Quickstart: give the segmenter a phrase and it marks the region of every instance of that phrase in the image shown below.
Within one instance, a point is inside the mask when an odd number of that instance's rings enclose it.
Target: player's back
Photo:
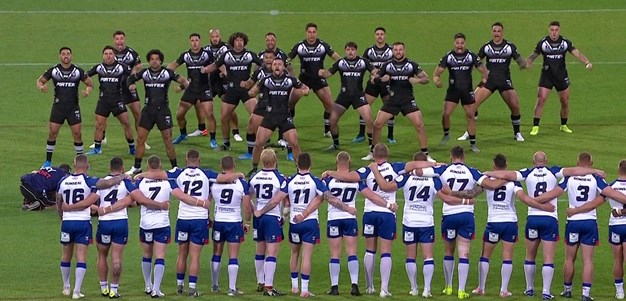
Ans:
[[[295,216],[305,211],[309,204],[316,197],[326,191],[326,186],[316,177],[308,173],[297,173],[290,178],[286,183],[286,191],[282,188],[283,191],[288,193],[288,195],[290,202],[290,220],[293,220]],[[310,213],[304,220],[317,219],[318,217],[318,209]]]
[[[169,202],[171,192],[175,184],[166,180],[146,179],[141,179],[136,185],[140,192],[146,197],[151,199],[156,202]],[[141,210],[140,227],[147,230],[152,229],[156,229],[170,226],[169,217],[169,210],[155,209],[141,205]]]
[[[491,223],[494,222],[517,222],[517,217],[515,205],[515,196],[517,192],[522,189],[520,182],[509,182],[504,185],[494,190],[485,189],[488,208],[488,215],[487,222]]]
[[[273,197],[280,189],[281,184],[285,181],[285,177],[276,170],[263,169],[255,174],[250,180],[249,185],[254,190],[256,201],[256,209],[259,210],[269,203]],[[276,206],[265,214],[280,217],[281,215],[280,210],[280,206]]]
[[[396,191],[388,192],[382,190],[376,181],[374,175],[369,168],[364,167],[357,170],[357,172],[366,185],[374,192],[389,203],[396,203]],[[404,172],[404,163],[398,162],[392,163],[386,162],[378,165],[378,170],[383,177],[388,182],[393,181],[398,175]],[[387,208],[379,206],[375,204],[366,198],[365,201],[364,212],[372,212],[370,211],[393,213],[392,211]]]
[[[617,179],[610,185],[612,188],[621,193],[626,195],[626,180],[621,180]],[[611,213],[609,221],[609,225],[626,225],[626,216],[614,217]],[[626,205],[609,198],[608,200],[611,208],[621,209],[626,208]]]
[[[525,179],[528,195],[532,197],[537,197],[542,194],[555,188],[558,184],[558,179],[563,177],[562,168],[558,166],[547,167],[542,166],[519,170],[518,179]],[[538,215],[551,216],[558,220],[558,215],[556,210],[553,212],[549,212],[530,207],[528,209],[528,215]],[[548,202],[557,208],[557,198],[554,199]]]
[[[90,177],[84,174],[69,174],[61,180],[58,185],[57,193],[62,195],[63,202],[69,205],[84,201],[90,193],[96,191],[96,186],[97,178]],[[63,211],[62,221],[67,221],[71,220],[78,221],[86,221],[91,220],[90,208],[88,207],[79,211]]]
[[[410,227],[427,227],[434,226],[434,211],[433,206],[436,193],[442,188],[442,184],[439,178],[413,176],[404,174],[397,177],[396,182],[399,188],[403,190],[405,201],[403,215],[403,225]]]
[[[135,189],[134,185],[132,183],[129,179],[124,179],[122,182],[109,188],[105,189],[99,189],[97,193],[99,195],[100,203],[99,207],[103,208],[114,205],[118,201],[123,199],[128,196],[131,191]],[[124,219],[128,219],[127,209],[125,207],[124,209],[112,212],[109,213],[103,216],[99,216],[99,221],[114,220]],[[113,176],[109,175],[103,178],[106,180],[111,179]]]
[[[435,173],[439,175],[442,182],[448,185],[452,191],[460,191],[473,189],[476,185],[482,175],[479,171],[462,163],[454,163],[447,166],[434,167]],[[473,213],[474,211],[474,205],[456,205],[454,206],[443,203],[443,214],[448,215],[466,212]]]
[[[579,207],[590,201],[594,200],[608,184],[603,179],[596,175],[590,174],[589,175],[565,177],[559,184],[561,188],[567,191],[568,201],[570,207]],[[568,220],[597,220],[596,209],[587,212],[575,214],[569,217]]]
[[[210,193],[209,189],[211,183],[216,179],[217,175],[213,170],[203,169],[196,167],[186,167],[183,169],[177,169],[172,172],[168,172],[168,179],[174,180],[184,193],[201,200],[208,200]],[[183,202],[179,202],[178,215],[178,219],[208,219],[208,210],[201,207],[189,205]]]
[[[338,180],[334,178],[329,177],[324,180],[331,194],[340,200],[346,205],[355,208],[355,202],[357,194],[359,190],[359,182],[343,182]],[[354,216],[331,205],[328,205],[328,220],[335,220],[342,219],[355,218]]]
[[[242,220],[241,210],[243,197],[248,194],[248,183],[242,179],[238,179],[230,183],[214,183],[211,187],[211,195],[214,201],[214,220],[220,222],[241,222]]]

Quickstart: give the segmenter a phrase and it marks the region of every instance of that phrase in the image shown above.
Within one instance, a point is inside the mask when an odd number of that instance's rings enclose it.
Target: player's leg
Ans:
[[[300,270],[301,278],[301,292],[300,297],[310,297],[309,288],[309,278],[311,271],[311,263],[312,265],[311,259],[315,243],[303,242],[302,245],[302,258]]]
[[[109,297],[113,296],[114,297],[119,296],[118,291],[120,278],[121,278],[122,267],[123,255],[123,251],[126,244],[121,244],[113,242],[111,245],[111,260],[112,274],[110,288],[110,292]]]
[[[184,286],[185,276],[187,269],[187,259],[189,254],[190,244],[189,240],[185,241],[178,241],[178,253],[176,265],[176,274],[177,290],[177,294],[182,295],[184,290]],[[177,236],[181,236],[180,235],[178,224],[181,221],[179,220],[177,224],[177,228],[176,230]]]
[[[198,100],[198,101],[194,103],[195,112],[197,117],[198,125],[197,129],[193,132],[188,135],[191,136],[199,136],[206,135],[207,133],[206,126],[206,122],[205,124],[207,118],[206,114],[206,110],[204,108],[203,102],[208,102],[208,100]]]
[[[212,292],[219,292],[219,275],[221,267],[221,258],[223,253],[224,241],[215,241],[215,231],[214,229],[214,234],[213,255],[211,261],[212,288]]]
[[[623,279],[624,273],[624,264],[625,252],[626,248],[625,247],[626,243],[620,243],[618,244],[611,244],[614,262],[613,265],[613,275],[615,287],[615,292],[616,290],[615,297],[618,299],[623,299],[624,297]],[[609,235],[612,233],[609,229]]]
[[[366,285],[366,294],[374,294],[376,291],[374,285],[374,275],[376,254],[377,250],[377,246],[378,238],[375,236],[370,237],[366,236],[366,250],[364,256],[364,265]]]
[[[566,243],[565,258],[563,270],[564,283],[564,290],[561,294],[561,296],[567,297],[567,296],[571,297],[572,291],[572,283],[575,272],[575,266],[574,264],[576,260],[577,256],[577,252],[580,245],[579,243],[570,244]]]
[[[188,135],[187,134],[187,121],[185,116],[189,110],[192,106],[192,103],[182,100],[181,100],[178,108],[176,113],[176,117],[177,123],[179,127],[180,135],[173,140],[173,144],[178,144],[187,139]],[[196,112],[198,115],[201,110],[196,110]],[[197,120],[202,120],[201,118]]]
[[[95,119],[94,142],[94,147],[93,151],[88,152],[87,154],[101,154],[102,150],[101,151],[102,141],[104,137],[104,130],[106,123],[107,118],[106,116],[102,116],[98,114],[95,114]]]
[[[450,119],[451,116],[457,106],[457,101],[448,100],[444,100],[442,112],[442,119],[443,137],[440,143],[442,145],[446,144],[449,140],[449,133],[451,124]]]
[[[258,218],[253,218],[255,219],[253,223],[255,228],[253,231],[257,233],[255,238],[256,242],[255,247],[255,270],[257,282],[257,292],[263,292],[265,284],[265,270],[266,252],[267,248],[266,247],[266,243],[262,237],[258,236]]]
[[[358,287],[359,269],[359,262],[357,256],[358,235],[352,236],[344,235],[343,238],[345,249],[346,254],[348,258],[348,269],[352,286],[351,291],[351,296],[360,296],[361,294]],[[359,233],[357,229],[355,229],[355,233]],[[356,225],[356,220],[354,220],[354,224]]]
[[[132,169],[127,173],[136,173],[141,172],[142,159],[144,155],[145,151],[145,143],[147,139],[150,130],[141,126],[137,128],[137,141],[135,157],[134,165]]]
[[[476,104],[476,114],[478,111],[478,109],[482,103],[488,99],[493,93],[491,90],[483,86],[478,86],[474,91],[475,98]]]
[[[81,116],[76,115],[74,120],[68,118],[68,123],[70,126],[71,133],[73,138],[74,144],[75,153],[78,155],[83,153],[84,152],[82,139],[82,123],[80,117]]]
[[[303,243],[290,243],[290,261],[291,291],[293,294],[297,294],[300,292],[299,287],[299,283],[300,263],[299,265],[300,259],[300,250]]]
[[[333,105],[331,93],[329,86],[323,86],[323,87],[314,91],[318,98],[322,103],[324,107],[324,113],[323,117],[324,121],[324,132],[326,136],[330,130],[330,120],[329,122],[330,115],[333,109]]]
[[[166,242],[160,242],[155,240],[153,244],[153,253],[155,260],[154,268],[153,273],[154,277],[154,281],[152,289],[152,296],[161,295],[161,286],[164,274],[165,274],[165,261],[167,246]]]
[[[590,245],[582,243],[581,245],[582,265],[582,297],[590,297],[590,292],[593,280],[594,267],[593,262],[593,256],[595,245]]]
[[[71,261],[73,256],[74,250],[74,243],[62,243],[62,254],[60,264],[61,276],[62,274],[63,289],[62,291],[63,295],[68,296],[71,294],[70,276],[71,268]]]
[[[329,119],[330,125],[330,130],[333,143],[327,150],[335,150],[339,149],[339,129],[338,122],[340,118],[346,111],[346,107],[343,106],[335,102],[333,105],[331,114]]]
[[[108,266],[108,257],[109,251],[111,244],[105,244],[97,243],[98,256],[97,257],[97,268],[100,284],[101,292],[103,296],[109,296],[108,272],[109,271]]]
[[[478,271],[479,284],[477,288],[472,291],[473,294],[483,295],[485,294],[486,282],[489,270],[490,263],[490,259],[494,249],[498,244],[490,242],[483,239],[482,247],[481,256],[479,260]],[[486,230],[486,235],[488,235],[488,230]]]
[[[338,289],[340,270],[340,261],[341,251],[342,237],[339,232],[339,228],[338,224],[328,225],[327,240],[330,252],[329,270],[331,287],[327,294],[332,295],[338,295],[339,293]],[[332,126],[331,129],[332,132]]]
[[[62,125],[62,123],[49,122],[49,131],[46,146],[46,159],[42,167],[47,167],[51,166],[52,162],[52,157],[56,144],[56,140],[58,136],[58,134]]]
[[[230,129],[232,129],[233,138],[238,142],[243,141],[243,140],[239,133],[239,120],[237,112],[233,110],[230,115],[229,121],[230,127]]]
[[[230,121],[233,117],[233,113],[237,105],[232,104],[222,101],[221,106],[221,112],[220,116],[221,118],[221,129],[223,140],[223,145],[219,149],[226,150],[230,149]]]
[[[367,133],[368,146],[370,149],[372,144],[373,130],[373,124],[371,108],[369,104],[364,104],[362,105],[357,107],[356,110],[365,124],[366,129]]]
[[[434,254],[434,242],[423,243],[420,243],[423,261],[423,270],[424,286],[423,290],[422,297],[427,298],[432,297],[431,292],[431,285],[434,272],[434,262],[433,258]],[[435,234],[434,233],[434,227],[432,227],[431,233]],[[433,236],[433,241],[434,241],[434,234]]]
[[[246,160],[251,159],[254,146],[256,139],[256,130],[262,119],[262,116],[254,114],[257,102],[256,98],[250,98],[244,103],[246,110],[250,112],[248,124],[246,131],[247,153],[238,157],[241,160]],[[252,120],[256,118],[256,122]]]
[[[121,125],[123,129],[126,140],[128,144],[129,150],[130,155],[134,155],[136,151],[135,142],[132,129],[130,124],[129,115],[127,111],[125,111],[116,116]],[[106,123],[106,118],[105,121]]]
[[[264,143],[269,139],[273,132],[274,128],[268,128],[262,124],[258,127],[256,135],[255,145],[253,149],[252,168],[250,174],[257,171],[260,158],[263,148]],[[269,117],[265,117],[263,122],[267,120]]]
[[[551,286],[554,274],[554,258],[557,246],[557,241],[547,240],[541,240],[543,261],[542,270],[542,296],[544,295],[548,297],[552,296],[551,291]],[[533,262],[533,276],[534,274],[534,260]],[[537,248],[535,248],[535,256],[537,251]]]
[[[353,143],[359,143],[363,141],[364,141],[366,132],[366,124],[363,118],[363,116],[359,116],[359,132],[355,138],[350,142]],[[377,96],[368,94],[366,89],[365,98],[371,110],[371,104],[376,100]],[[368,82],[368,86],[369,88],[369,84]]]
[[[381,288],[380,292],[380,296],[383,296],[383,294],[388,294],[390,297],[389,288],[389,282],[391,274],[392,266],[392,258],[391,256],[393,239],[388,239],[380,237],[379,238],[381,255],[380,264]],[[394,225],[394,233],[395,231],[395,223]]]
[[[466,286],[470,267],[469,262],[471,241],[469,238],[463,237],[459,235],[457,238],[457,250],[459,258],[458,269],[458,281],[459,285],[458,290],[458,294],[459,298],[465,298],[469,296],[465,292],[465,286]]]
[[[214,149],[218,147],[216,140],[216,122],[214,112],[214,102],[212,99],[211,101],[201,102],[201,106],[203,107],[206,117],[207,123],[207,129],[210,141],[210,147]]]
[[[283,127],[284,130],[283,135],[284,139],[288,142],[293,152],[293,157],[297,159],[299,155],[301,152],[301,147],[300,149],[297,132],[294,125],[294,127],[287,129]]]
[[[462,106],[464,110],[467,124],[468,138],[470,142],[470,150],[473,152],[480,152],[476,145],[476,122],[474,118],[474,114],[476,110],[475,103],[471,103],[465,99],[462,102]],[[470,98],[468,95],[466,98]]]
[[[152,293],[153,284],[152,277],[152,261],[153,253],[152,242],[145,242],[145,239],[143,235],[141,235],[145,233],[140,233],[142,242],[141,241],[142,253],[142,272],[144,280],[145,286],[145,293],[149,295]],[[140,232],[144,231],[140,229]]]
[[[172,131],[171,127],[161,130],[161,135],[166,149],[166,153],[170,161],[172,168],[178,167],[177,166],[177,160],[175,151],[172,140]]]
[[[407,114],[406,116],[411,122],[416,130],[418,139],[420,143],[420,148],[421,152],[423,152],[427,155],[429,155],[428,150],[428,140],[425,128],[421,111],[419,110]]]
[[[82,285],[86,272],[87,267],[86,262],[87,258],[88,242],[84,243],[76,243],[76,251],[75,253],[77,261],[75,271],[75,283],[72,297],[74,300],[78,296],[83,297],[81,290]],[[88,230],[91,231],[91,229]]]
[[[410,289],[409,294],[413,296],[418,296],[419,292],[418,293],[417,276],[417,267],[416,260],[418,243],[417,245],[417,239],[415,239],[411,242],[405,241],[405,254],[406,252],[405,268],[410,285]],[[408,230],[404,228],[405,236]]]
[[[377,114],[377,115],[373,123],[373,130],[372,145],[375,145],[379,143],[382,130],[383,127],[389,119],[393,118],[394,116],[395,115],[390,112],[384,111],[382,107]]]
[[[507,297],[512,294],[508,291],[508,286],[512,275],[513,265],[513,255],[515,247],[515,241],[506,241],[502,240],[502,257],[501,276],[501,280],[500,297]]]
[[[531,131],[530,135],[537,135],[539,130],[539,125],[543,110],[551,89],[545,87],[539,86],[537,90],[537,101],[535,105],[534,110],[533,127]]]
[[[561,106],[560,114],[561,122],[560,130],[563,132],[567,133],[571,133],[572,131],[568,128],[567,124],[569,113],[569,103],[570,91],[569,87],[568,87],[563,90],[558,91],[558,94]]]
[[[511,112],[511,117],[510,115],[514,136],[517,141],[524,141],[524,139],[520,132],[521,116],[519,104],[519,98],[517,94],[515,89],[508,89],[510,90],[501,91],[501,96],[509,108]]]
[[[281,295],[282,294],[275,290],[273,285],[276,268],[277,256],[280,246],[280,242],[273,242],[271,243],[267,242],[266,247],[264,269],[264,280],[265,288],[266,292],[277,295]]]
[[[228,266],[229,288],[229,295],[238,295],[237,285],[237,281],[239,268],[238,257],[241,243],[237,242],[228,242],[229,263]]]

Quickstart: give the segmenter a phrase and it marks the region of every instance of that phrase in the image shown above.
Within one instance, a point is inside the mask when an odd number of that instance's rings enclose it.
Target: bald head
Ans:
[[[546,154],[542,151],[537,151],[533,156],[533,164],[539,166],[545,166],[547,163],[547,158]]]

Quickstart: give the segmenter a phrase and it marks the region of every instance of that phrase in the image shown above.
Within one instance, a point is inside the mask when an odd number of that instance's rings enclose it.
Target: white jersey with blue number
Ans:
[[[618,179],[609,185],[615,190],[621,193],[626,195],[626,180],[620,180]],[[626,225],[626,216],[614,217],[610,213],[609,226],[616,225]],[[626,205],[623,204],[612,199],[608,198],[609,203],[611,208],[620,209],[626,208]]]
[[[517,180],[520,181],[525,180],[527,189],[528,195],[532,197],[537,197],[542,194],[553,189],[558,185],[559,179],[563,177],[563,168],[556,166],[548,167],[541,166],[521,170],[517,172]],[[528,206],[528,216],[550,216],[558,220],[558,214],[556,210],[553,212],[549,212],[534,208]],[[557,198],[554,199],[548,202],[557,208]]]
[[[98,178],[88,176],[84,174],[68,174],[58,183],[57,193],[62,195],[63,202],[69,205],[77,203],[86,199],[89,194],[96,192],[96,185]],[[79,211],[63,211],[62,221],[87,221],[91,220],[90,207],[84,209]]]
[[[290,202],[290,221],[292,221],[295,216],[300,214],[305,211],[309,204],[316,196],[321,195],[328,190],[325,184],[319,179],[309,173],[297,173],[291,177],[281,185],[281,191],[288,194]],[[304,220],[318,219],[318,209],[310,213]]]
[[[476,185],[480,185],[486,177],[480,172],[474,168],[469,167],[462,163],[455,163],[450,165],[423,169],[423,175],[429,177],[439,177],[443,184],[447,184],[452,191],[472,190]],[[474,212],[474,205],[449,205],[445,203],[443,205],[443,215],[449,215],[467,212],[472,213]]]
[[[97,193],[100,199],[100,208],[105,208],[114,204],[118,201],[128,196],[135,188],[135,187],[129,179],[124,179],[122,182],[107,189],[100,189]],[[103,216],[99,216],[99,221],[118,220],[124,219],[128,219],[127,208],[122,208],[124,209],[113,212],[108,213]],[[107,176],[103,178],[107,180],[114,176]]]
[[[396,203],[396,192],[386,192],[382,190],[376,182],[374,175],[368,167],[362,167],[356,171],[359,175],[360,179],[374,192],[389,203]],[[378,165],[378,169],[384,179],[388,182],[394,181],[397,176],[404,173],[405,163],[400,162],[390,163],[386,162]],[[369,200],[368,198],[365,198],[364,212],[381,212],[392,213],[395,215],[392,211],[385,207],[377,205]]]
[[[212,182],[215,182],[218,174],[212,170],[195,167],[187,167],[183,169],[176,169],[172,172],[167,172],[168,179],[175,181],[177,185],[184,193],[201,200],[208,200],[210,193],[209,189]],[[189,205],[183,202],[179,202],[178,215],[178,219],[188,220],[195,219],[208,219],[208,210],[202,207]]]
[[[233,182],[229,183],[214,183],[211,187],[211,194],[214,201],[214,220],[218,222],[243,222],[241,210],[243,197],[249,194],[249,188],[248,184],[244,179],[240,178]]]
[[[517,217],[515,203],[516,193],[523,189],[520,182],[509,182],[505,185],[494,190],[485,189],[488,208],[488,216],[487,223],[502,222],[517,222]]]
[[[403,225],[410,227],[429,227],[434,226],[434,200],[437,192],[442,189],[442,184],[439,178],[414,176],[405,174],[399,176],[395,179],[398,189],[403,189],[405,202],[403,216]]]
[[[276,193],[280,190],[281,184],[285,181],[285,177],[276,170],[263,169],[255,174],[250,180],[249,185],[254,193],[256,201],[256,210],[260,210],[268,204]],[[266,215],[281,217],[280,206],[277,206],[267,212]]]
[[[341,201],[346,205],[350,207],[355,208],[355,203],[356,197],[358,192],[366,188],[361,182],[343,182],[331,177],[328,177],[323,180],[331,194],[337,198]],[[329,204],[328,205],[328,220],[350,219],[354,219],[356,217],[349,213],[339,209]]]
[[[166,202],[170,200],[171,191],[178,188],[174,181],[147,179],[145,178],[138,181],[136,185],[140,192],[146,197],[151,199],[156,202]],[[169,209],[164,210],[148,208],[142,205],[141,209],[140,228],[147,230],[163,228],[170,226],[169,215]]]
[[[580,176],[564,177],[559,184],[560,187],[568,193],[569,208],[579,207],[590,201],[594,200],[608,184],[600,176],[589,174],[591,175]],[[583,213],[579,213],[567,218],[569,220],[597,220],[596,209]]]

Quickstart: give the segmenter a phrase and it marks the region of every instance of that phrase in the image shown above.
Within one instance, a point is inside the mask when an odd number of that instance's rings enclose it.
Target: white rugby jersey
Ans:
[[[255,174],[250,180],[249,186],[253,189],[256,201],[256,210],[260,210],[268,204],[276,193],[280,190],[281,184],[285,181],[285,177],[275,169],[263,169]],[[281,217],[280,206],[277,206],[267,212],[266,215]]]
[[[330,192],[330,193],[341,201],[346,205],[350,207],[355,208],[356,194],[367,187],[361,182],[343,182],[331,177],[328,177],[323,180]],[[329,204],[328,207],[328,220],[351,219],[355,219],[356,217],[345,211],[339,209]]]
[[[178,188],[174,181],[147,179],[146,178],[139,180],[136,184],[138,190],[146,197],[151,199],[156,202],[166,202],[170,200],[171,191]],[[170,226],[169,215],[169,210],[154,209],[148,208],[142,205],[141,207],[140,228],[147,230],[156,229]]]
[[[493,190],[485,189],[488,208],[488,216],[487,221],[488,223],[499,222],[517,222],[516,208],[515,205],[516,193],[523,189],[520,182],[514,181],[516,182],[509,182],[505,185]]]
[[[291,206],[290,207],[290,221],[292,221],[295,216],[305,211],[309,204],[316,196],[321,195],[328,190],[325,184],[319,179],[309,173],[297,173],[289,178],[289,179],[281,184],[281,191],[288,194]],[[310,213],[304,220],[318,219],[318,209]]]
[[[210,169],[204,169],[197,167],[186,167],[183,169],[176,169],[172,172],[168,171],[167,176],[170,181],[174,180],[179,188],[185,193],[200,200],[208,200],[210,193],[210,184],[216,181],[218,174]],[[179,204],[177,218],[182,220],[201,219],[208,219],[208,210],[202,207],[189,205],[181,201]]]
[[[96,185],[98,178],[93,177],[82,174],[68,174],[58,183],[57,193],[62,195],[63,202],[70,205],[77,203],[86,199],[89,194],[97,192]],[[62,221],[91,221],[90,206],[80,211],[63,211]]]
[[[229,183],[214,183],[211,187],[211,194],[214,201],[214,220],[218,222],[242,222],[243,220],[241,212],[242,202],[244,196],[248,195],[249,191],[249,187],[247,182],[241,178],[233,182]]]
[[[473,189],[476,185],[480,185],[486,177],[479,171],[462,163],[452,163],[454,164],[423,169],[423,175],[427,177],[439,177],[442,183],[446,183],[452,191],[460,191]],[[467,212],[472,213],[474,212],[474,205],[454,205],[454,206],[443,203],[443,215],[449,215]]]
[[[411,175],[400,175],[395,179],[398,189],[403,189],[405,202],[403,216],[403,225],[410,227],[429,227],[434,226],[434,200],[437,192],[442,189],[442,184],[439,178],[427,177],[422,177]]]
[[[558,184],[558,179],[563,177],[563,168],[558,166],[547,167],[543,166],[528,168],[516,172],[518,181],[525,180],[527,189],[528,195],[532,197],[537,197],[542,194],[555,188]],[[528,216],[550,216],[558,220],[558,211],[549,212],[534,208],[528,206]],[[557,197],[548,202],[557,208]]]
[[[135,187],[129,179],[124,179],[122,182],[107,189],[102,189],[98,190],[97,194],[99,195],[100,203],[100,208],[104,208],[110,206],[114,204],[118,201],[128,196],[135,188]],[[113,220],[128,219],[127,209],[123,208],[122,210],[114,211],[98,217],[99,221],[106,221]],[[109,175],[103,178],[107,180],[114,176]]]
[[[626,194],[626,180],[621,180],[617,179],[610,184],[611,187],[622,194]],[[609,225],[622,225],[626,224],[626,216],[618,217],[614,217],[610,213]],[[621,209],[626,207],[626,205],[609,198],[608,199],[611,208]]]
[[[565,177],[560,181],[559,186],[568,193],[569,207],[578,207],[584,205],[586,202],[594,200],[603,189],[609,185],[601,178],[598,175],[591,175],[579,176]],[[588,212],[575,214],[572,216],[567,218],[567,220],[597,220],[596,209],[594,209]]]
[[[396,203],[396,192],[386,192],[382,190],[376,182],[375,178],[369,167],[362,167],[356,171],[359,175],[360,179],[374,192],[389,203]],[[389,182],[394,180],[399,175],[405,173],[405,163],[401,162],[392,163],[386,162],[378,165],[378,169],[382,176]],[[392,211],[385,207],[379,206],[372,202],[367,198],[365,198],[364,212],[384,212],[396,214],[392,212]]]

